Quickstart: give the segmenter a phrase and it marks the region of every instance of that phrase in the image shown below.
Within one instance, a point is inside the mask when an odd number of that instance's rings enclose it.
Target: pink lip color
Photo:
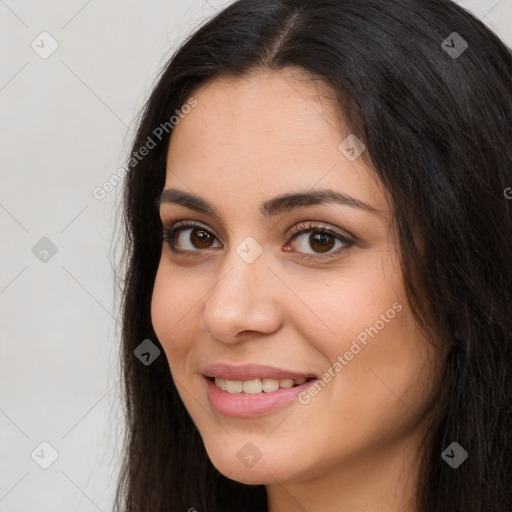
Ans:
[[[285,370],[271,366],[248,364],[238,366],[220,363],[210,365],[203,370],[203,375],[210,377],[217,377],[230,380],[249,380],[257,378],[274,378],[279,380],[288,379],[297,380],[301,378],[317,378],[313,373],[307,374],[298,372]]]
[[[299,394],[316,381],[308,381],[301,385],[287,389],[279,388],[276,392],[266,393],[264,392],[256,394],[240,394],[230,393],[219,388],[210,379],[205,378],[207,385],[207,394],[210,404],[217,412],[225,416],[231,417],[246,418],[265,415],[278,409],[296,400]]]

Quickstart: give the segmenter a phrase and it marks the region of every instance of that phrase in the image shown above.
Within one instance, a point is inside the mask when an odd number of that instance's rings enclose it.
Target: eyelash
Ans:
[[[316,256],[312,254],[302,254],[301,259],[315,261],[327,259],[346,251],[355,243],[340,233],[325,226],[309,222],[297,224],[291,231],[290,236],[290,242],[302,234],[314,232],[322,233],[330,235],[343,243],[344,247],[325,256]],[[183,250],[176,247],[175,241],[178,235],[184,230],[192,228],[198,228],[206,232],[215,237],[208,229],[194,221],[186,220],[182,221],[178,221],[168,226],[164,226],[162,240],[167,242],[172,252],[179,254],[192,253],[191,257],[201,257],[196,253],[202,249],[190,250]]]

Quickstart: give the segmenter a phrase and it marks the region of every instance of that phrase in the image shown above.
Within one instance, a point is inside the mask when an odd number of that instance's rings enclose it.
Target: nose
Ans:
[[[282,286],[271,270],[267,267],[267,260],[264,252],[259,255],[256,260],[249,262],[245,261],[236,251],[234,247],[221,266],[215,283],[207,296],[202,315],[202,328],[216,339],[225,343],[234,343],[242,341],[250,334],[269,334],[278,330],[282,321],[281,312],[276,293]]]

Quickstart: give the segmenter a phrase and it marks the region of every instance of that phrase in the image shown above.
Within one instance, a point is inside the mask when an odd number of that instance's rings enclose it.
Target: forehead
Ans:
[[[231,153],[249,148],[253,144],[261,150],[279,145],[284,149],[292,150],[294,145],[298,143],[304,145],[323,139],[325,144],[336,143],[340,137],[337,127],[339,120],[334,111],[335,107],[334,94],[326,85],[294,70],[285,70],[277,72],[260,71],[240,78],[226,77],[219,77],[196,90],[193,95],[198,103],[196,107],[174,129],[170,143],[181,142],[184,137],[188,145],[193,145],[194,141],[190,139],[190,132],[194,133],[195,145],[217,146],[219,153],[224,146],[231,148]],[[297,147],[295,153],[299,153],[301,148]]]
[[[385,204],[379,201],[378,182],[360,158],[351,162],[339,151],[339,145],[351,132],[344,133],[333,91],[325,83],[293,70],[276,72],[262,72],[241,78],[220,77],[194,91],[192,95],[198,104],[174,127],[170,141],[167,162],[166,188],[175,185],[185,186],[195,193],[203,195],[214,192],[251,192],[263,199],[271,194],[316,187],[335,187],[352,195],[364,195],[367,202],[372,202],[381,209],[385,209]]]

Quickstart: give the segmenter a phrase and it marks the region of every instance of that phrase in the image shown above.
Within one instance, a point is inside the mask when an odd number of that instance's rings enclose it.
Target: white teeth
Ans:
[[[230,393],[241,393],[243,389],[243,382],[241,381],[233,381],[226,379],[225,381],[226,391]]]
[[[263,391],[268,393],[269,392],[273,392],[278,390],[279,388],[280,382],[278,379],[268,378],[264,378],[262,382]]]
[[[289,388],[293,387],[294,382],[293,379],[282,379],[284,380],[280,380],[280,387],[288,389]]]
[[[234,381],[217,377],[215,377],[215,385],[219,388],[230,393],[242,393],[242,391],[247,394],[256,394],[264,392],[267,393],[274,392],[281,388],[287,389],[291,388],[295,385],[300,385],[306,382],[306,378],[294,379],[275,379],[273,378],[253,379],[245,381]]]
[[[261,379],[254,379],[247,381],[243,381],[243,390],[245,393],[252,394],[261,393],[263,388]]]
[[[217,377],[216,376],[215,381],[216,386],[223,390],[226,390],[225,379],[224,379]]]

